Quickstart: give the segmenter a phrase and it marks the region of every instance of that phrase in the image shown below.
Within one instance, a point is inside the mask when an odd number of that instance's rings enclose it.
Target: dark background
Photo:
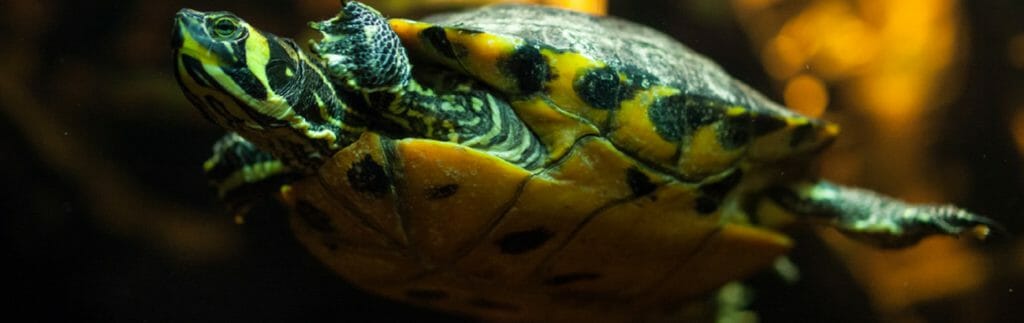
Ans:
[[[169,42],[171,19],[177,9],[228,10],[275,34],[308,37],[304,22],[333,15],[336,1],[45,1],[13,0],[0,7],[0,29],[6,37],[0,48],[0,167],[6,175],[0,205],[7,268],[13,269],[5,294],[13,311],[38,320],[111,321],[457,321],[461,319],[403,305],[360,292],[324,269],[293,240],[281,212],[270,203],[236,226],[207,186],[200,167],[221,131],[203,120],[185,100],[173,80]],[[786,288],[768,279],[755,280],[763,287],[756,305],[770,322],[819,321],[952,322],[1003,322],[1024,316],[1024,251],[1022,207],[1024,127],[1024,72],[1015,63],[1014,39],[1024,32],[1024,5],[1012,0],[966,1],[955,6],[955,58],[939,83],[954,85],[940,92],[946,99],[927,118],[906,124],[929,123],[920,137],[928,138],[915,162],[935,178],[926,197],[938,196],[1001,221],[1012,235],[984,243],[922,249],[920,258],[958,261],[962,255],[978,269],[961,274],[979,277],[979,283],[948,293],[913,299],[899,306],[879,305],[876,283],[891,277],[886,270],[867,270],[847,263],[891,263],[908,255],[871,254],[838,245],[826,231],[824,243],[811,231],[793,256],[804,268],[804,282]],[[730,2],[662,1],[611,1],[608,12],[663,30],[716,61],[735,76],[780,101],[784,82],[766,74],[757,33],[772,33],[740,21]],[[869,186],[894,195],[914,197],[913,184],[891,180],[879,162],[878,139],[869,136],[879,125],[858,114],[853,100],[844,99],[845,78],[824,77],[828,92],[836,98],[824,117],[839,121],[847,132],[825,160],[873,167],[833,168],[840,181]],[[780,1],[770,9],[783,16],[822,1]],[[405,12],[384,12],[393,15],[416,15],[442,8],[438,5],[422,5]]]

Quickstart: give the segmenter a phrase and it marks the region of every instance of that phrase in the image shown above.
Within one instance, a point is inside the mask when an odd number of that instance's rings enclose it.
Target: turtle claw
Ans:
[[[1005,232],[1002,226],[993,220],[967,211],[951,205],[914,205],[895,200],[889,200],[889,207],[883,209],[891,212],[880,214],[889,227],[881,232],[863,229],[864,221],[853,221],[854,227],[843,231],[847,234],[886,248],[897,248],[909,246],[915,244],[924,238],[933,235],[945,235],[959,237],[969,236],[980,241],[986,240],[993,232]],[[888,198],[879,195],[879,198]],[[841,231],[844,226],[840,225]]]
[[[933,214],[931,217],[933,224],[942,233],[959,237],[966,236],[971,236],[978,240],[985,240],[994,234],[1002,236],[1007,234],[1006,229],[999,223],[989,218],[975,214],[951,205],[945,205],[941,206],[935,206],[929,213]]]

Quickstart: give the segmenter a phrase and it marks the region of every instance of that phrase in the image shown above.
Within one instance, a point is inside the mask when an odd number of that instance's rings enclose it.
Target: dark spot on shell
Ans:
[[[657,133],[663,138],[673,142],[681,140],[686,133],[690,132],[684,126],[685,121],[683,109],[685,97],[680,96],[673,96],[659,99],[648,109],[648,116]]]
[[[696,199],[696,203],[695,208],[698,213],[703,214],[709,214],[715,212],[718,208],[719,203],[715,200],[709,197],[701,196]]]
[[[731,150],[741,147],[749,142],[751,135],[751,118],[746,114],[735,116],[727,117],[724,122],[720,124],[718,131],[718,139],[724,149]]]
[[[477,298],[469,301],[468,304],[474,307],[491,310],[513,311],[517,311],[520,309],[517,305],[481,298]]]
[[[597,68],[592,68],[588,70],[574,82],[574,89],[581,99],[592,107],[600,109],[612,109],[618,107],[622,98],[630,92],[628,88],[625,88],[615,70],[610,67],[601,67]]]
[[[589,281],[598,279],[602,276],[597,273],[580,272],[578,273],[571,273],[559,275],[554,276],[544,281],[544,284],[550,286],[559,286],[581,281]]]
[[[648,176],[636,168],[632,167],[626,170],[626,181],[630,188],[634,196],[641,196],[646,195],[654,191],[658,186],[651,182]]]
[[[363,159],[353,165],[347,172],[347,178],[353,190],[379,197],[383,196],[389,192],[390,184],[390,180],[383,166],[374,161],[370,155],[365,155]]]
[[[628,85],[628,89],[626,93],[621,93],[621,100],[627,100],[632,99],[638,90],[647,89],[657,84],[663,84],[658,78],[642,69],[631,66],[618,67],[619,72],[625,74]]]
[[[785,120],[778,116],[764,115],[755,113],[751,117],[751,131],[754,136],[761,136],[775,131],[785,127],[787,124]]]
[[[441,27],[435,26],[424,29],[420,34],[426,43],[430,44],[437,52],[450,59],[457,59],[457,54],[447,36],[445,30]]]
[[[298,200],[295,205],[295,212],[308,226],[317,231],[323,233],[334,233],[336,230],[327,214],[306,201]]]
[[[550,69],[546,58],[542,55],[537,47],[531,44],[525,44],[516,48],[514,52],[502,61],[499,66],[503,72],[510,76],[515,80],[520,94],[527,94],[541,91],[545,82],[550,76]]]
[[[432,187],[427,190],[426,194],[428,199],[432,199],[433,200],[446,198],[456,194],[459,188],[459,185],[454,183],[445,185]]]
[[[506,254],[515,255],[522,254],[536,249],[549,240],[554,234],[550,231],[544,228],[537,228],[529,230],[509,233],[496,242],[500,248],[502,253]]]
[[[715,101],[680,94],[657,99],[648,110],[648,116],[658,134],[667,141],[678,142],[683,138],[689,136],[699,127],[713,123],[721,119],[724,106],[719,105]]]
[[[799,126],[794,129],[791,136],[789,144],[791,148],[795,148],[810,138],[813,133],[814,128],[813,124],[808,123]]]
[[[408,289],[405,294],[409,298],[424,301],[435,301],[445,299],[449,297],[448,293],[444,291],[431,289]]]

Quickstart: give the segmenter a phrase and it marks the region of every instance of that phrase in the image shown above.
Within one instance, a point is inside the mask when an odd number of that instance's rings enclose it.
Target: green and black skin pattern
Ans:
[[[244,210],[250,200],[273,193],[279,185],[312,173],[334,152],[356,140],[368,128],[399,138],[426,138],[452,142],[479,149],[527,169],[538,169],[545,152],[536,138],[514,114],[504,99],[491,93],[479,82],[447,70],[423,68],[416,73],[418,81],[413,79],[408,60],[393,33],[381,33],[390,46],[373,46],[382,39],[359,39],[371,44],[338,44],[344,47],[362,46],[365,50],[352,59],[358,61],[355,82],[339,81],[328,77],[321,62],[307,58],[294,41],[256,30],[229,12],[202,13],[186,9],[178,13],[172,39],[179,71],[175,75],[186,96],[207,120],[233,131],[219,142],[205,168],[211,181],[231,210]],[[265,45],[269,58],[261,73],[267,78],[262,81],[248,63],[246,45],[251,35],[257,33],[268,40]],[[186,38],[209,47],[205,54],[229,64],[215,68],[198,57],[181,51]],[[300,122],[288,121],[269,115],[264,105],[273,96],[281,97],[279,110],[289,110],[299,117]],[[368,23],[386,24],[378,14],[367,15],[368,6],[348,5],[348,17],[356,17]],[[344,23],[332,24],[324,22],[317,27],[327,30],[344,30]],[[225,84],[214,75],[225,75],[235,84]],[[331,133],[327,140],[309,134]],[[267,168],[273,161],[280,165],[271,171]],[[393,61],[375,61],[385,57]]]
[[[310,60],[293,40],[258,31],[230,12],[200,12],[184,8],[177,14],[172,35],[172,44],[177,65],[175,75],[187,98],[206,119],[251,141],[261,149],[269,152],[293,169],[307,174],[312,172],[336,151],[356,140],[366,128],[368,122],[341,96],[345,94],[335,90],[317,62]],[[250,52],[250,43],[261,50],[258,54]],[[249,62],[261,58],[262,63]]]
[[[546,151],[534,133],[516,116],[506,100],[475,80],[451,71],[428,67],[417,67],[418,73],[414,73],[407,54],[398,37],[381,14],[361,2],[345,2],[338,16],[328,20],[312,23],[311,27],[322,33],[323,39],[312,44],[312,50],[325,65],[325,72],[333,78],[336,87],[362,94],[371,108],[392,126],[403,130],[408,136],[454,142],[484,151],[529,170],[537,170],[545,159]]]
[[[232,214],[245,214],[251,205],[257,204],[262,200],[271,200],[273,195],[281,186],[302,178],[302,174],[296,170],[286,165],[272,155],[260,149],[234,132],[227,134],[215,143],[213,147],[213,154],[204,165],[204,170],[211,186],[218,190],[218,196]]]

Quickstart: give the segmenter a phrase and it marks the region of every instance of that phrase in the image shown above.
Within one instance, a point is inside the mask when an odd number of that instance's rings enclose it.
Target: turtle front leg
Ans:
[[[294,169],[289,167],[269,153],[262,150],[236,133],[232,132],[218,140],[213,149],[213,155],[204,163],[203,167],[210,184],[217,190],[218,196],[236,218],[236,222],[241,222],[244,216],[254,204],[276,194],[281,186],[298,178],[303,175]]]
[[[362,92],[392,91],[405,87],[411,79],[411,66],[407,55],[398,37],[381,14],[372,8],[356,1],[346,1],[337,16],[328,20],[311,23],[311,27],[323,34],[323,39],[312,43],[312,51],[321,58],[329,74],[342,81],[342,85],[351,90]]]
[[[994,221],[951,205],[911,204],[867,190],[837,185],[823,180],[811,182],[799,182],[788,185],[771,188],[764,193],[766,197],[785,209],[796,214],[822,219],[848,236],[875,245],[888,248],[898,248],[913,245],[925,237],[938,234],[955,236],[970,235],[983,240],[993,228],[997,229],[1001,226]]]
[[[546,161],[546,149],[537,137],[515,113],[505,97],[496,94],[483,83],[450,70],[433,68],[428,65],[418,66],[414,77],[410,61],[398,36],[379,12],[359,2],[351,1],[345,3],[338,15],[328,20],[312,23],[311,27],[320,32],[323,37],[312,43],[312,50],[335,85],[343,91],[350,91],[362,97],[380,129],[386,129],[394,136],[425,138],[455,143],[485,151],[494,156],[527,169],[536,170]]]

